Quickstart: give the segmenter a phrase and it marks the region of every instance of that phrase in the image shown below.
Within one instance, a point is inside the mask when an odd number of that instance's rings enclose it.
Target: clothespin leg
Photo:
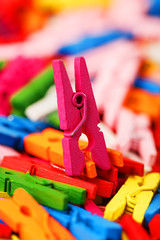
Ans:
[[[99,115],[96,104],[92,88],[90,79],[85,60],[83,57],[77,57],[74,62],[75,68],[75,75],[76,91],[78,92],[82,92],[86,95],[87,99],[87,110],[86,119],[84,123],[83,132],[88,138],[89,144],[86,150],[89,150],[91,153],[92,159],[96,164],[99,168],[106,170],[110,169],[110,164],[107,151],[103,134],[100,130],[101,129],[97,126],[100,122]]]
[[[64,136],[64,137],[62,140],[63,149],[63,153],[65,169],[65,173],[68,175],[75,176],[79,176],[82,172],[85,166],[84,155],[84,154],[79,148],[78,141],[81,134],[80,132],[82,132],[79,130],[75,133],[74,138],[68,136]],[[74,161],[76,158],[76,162]]]

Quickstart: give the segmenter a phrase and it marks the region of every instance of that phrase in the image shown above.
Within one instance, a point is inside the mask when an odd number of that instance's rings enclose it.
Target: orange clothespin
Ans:
[[[160,103],[160,96],[158,95],[151,94],[143,90],[136,88],[132,88],[128,93],[128,94],[124,103],[124,107],[126,107],[137,113],[144,113],[154,120],[158,117],[159,113]]]
[[[0,200],[0,215],[2,220],[9,226],[10,226],[13,231],[19,234],[21,240],[64,240],[75,240],[75,238],[70,234],[68,230],[63,227],[62,225],[49,215],[47,211],[40,205],[23,189],[20,188],[15,190],[12,199],[6,200]]]
[[[84,58],[78,56],[75,60],[75,72],[76,92],[73,92],[67,73],[64,66],[63,62],[58,60],[53,61],[53,67],[54,77],[57,94],[57,99],[59,115],[60,123],[61,128],[64,130],[64,137],[62,140],[65,171],[67,175],[72,175],[77,176],[81,174],[85,166],[85,161],[84,152],[80,150],[78,144],[78,140],[82,133],[86,134],[88,138],[88,145],[86,149],[91,153],[92,159],[99,168],[106,170],[110,169],[110,164],[103,134],[97,125],[100,121],[98,112],[93,93],[89,76],[86,64]]]
[[[54,129],[48,128],[46,129],[40,133],[35,133],[27,135],[24,139],[24,143],[25,151],[30,154],[34,156],[38,157],[50,162],[50,164],[59,166],[60,167],[64,168],[63,151],[62,147],[62,143],[63,133],[60,131]],[[91,160],[89,155],[88,152],[85,152],[85,168],[83,174],[90,178],[93,178],[97,176],[97,173],[95,163]],[[79,145],[80,149],[82,149],[86,148],[87,144],[87,142],[81,141],[79,141]]]

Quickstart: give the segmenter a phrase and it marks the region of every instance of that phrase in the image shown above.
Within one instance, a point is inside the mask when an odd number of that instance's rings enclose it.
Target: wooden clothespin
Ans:
[[[18,115],[24,116],[25,114],[25,109],[30,105],[39,100],[45,95],[48,90],[53,84],[54,82],[52,69],[50,65],[48,65],[34,77],[32,78],[30,82],[13,95],[12,96],[10,102],[11,100],[12,108],[13,108],[12,112],[16,113],[14,114],[18,113]],[[23,101],[23,105],[22,103]]]
[[[50,189],[50,190],[54,190],[58,189],[65,193],[69,196],[69,201],[75,203],[79,204],[83,204],[85,200],[85,195],[84,189],[86,189],[87,193],[87,197],[90,199],[94,199],[96,194],[105,197],[109,198],[111,197],[114,185],[113,181],[114,182],[117,181],[117,176],[114,172],[114,171],[115,170],[111,171],[114,176],[113,177],[113,178],[110,177],[110,173],[108,175],[108,179],[106,175],[106,180],[99,177],[98,177],[91,179],[90,179],[86,177],[77,178],[69,176],[68,176],[64,173],[63,169],[56,166],[55,165],[51,166],[48,164],[41,162],[35,160],[37,159],[30,159],[19,157],[21,158],[11,157],[5,157],[0,165],[6,168],[13,169],[19,171],[25,172],[30,171],[30,174],[34,175],[36,181],[37,177],[38,176],[52,180],[60,183],[51,184],[51,186],[54,185],[54,189]],[[63,188],[62,183],[64,183],[82,188],[82,189],[77,190],[72,187]],[[34,179],[29,178],[28,179],[29,175],[25,176],[22,177],[27,180],[27,186],[29,183],[29,179],[33,182]],[[53,202],[51,200],[51,204],[55,205],[59,201]],[[34,184],[33,186],[34,190],[37,186],[37,183],[34,187]],[[49,201],[47,197],[47,206],[49,203]],[[22,175],[22,173],[18,173],[18,175]],[[47,186],[48,191],[47,192],[49,191],[49,186]],[[58,188],[58,185],[62,185],[60,186]],[[21,185],[18,186],[21,187]],[[103,178],[103,173],[102,176]],[[74,196],[75,193],[75,198]]]
[[[25,111],[26,116],[33,121],[41,120],[42,119],[51,113],[57,110],[56,92],[55,86],[51,86],[47,92],[44,97],[32,104],[27,107]],[[49,103],[53,102],[52,103],[52,104]]]
[[[93,214],[97,214],[99,216],[103,217],[104,214],[96,204],[91,200],[87,200],[84,205],[84,207],[85,209]]]
[[[69,184],[63,183],[63,179],[62,179],[60,183],[60,178],[63,178],[64,175],[62,177],[60,169],[58,172],[58,169],[54,171],[54,167],[50,166],[50,165],[36,159],[29,157],[22,156],[20,157],[5,157],[2,162],[1,165],[2,166],[16,171],[12,171],[11,170],[11,174],[18,173],[17,171],[23,172],[17,175],[24,177],[23,178],[24,180],[28,176],[29,177],[27,180],[29,184],[30,180],[37,185],[37,184],[44,185],[44,187],[47,182],[46,188],[52,188],[61,192],[68,196],[68,201],[72,203],[79,204],[84,204],[86,197],[86,191],[84,188],[80,187],[73,186]],[[49,180],[51,175],[52,175],[52,179],[55,179],[55,181]],[[55,177],[59,175],[59,179]],[[0,191],[0,195],[1,197],[1,193]],[[27,173],[27,176],[26,175],[25,173]],[[34,198],[36,199],[35,195]],[[28,175],[29,172],[30,175]],[[5,196],[3,193],[2,196],[4,195]],[[74,179],[73,182],[74,184]]]
[[[158,240],[156,239],[160,239],[160,214],[156,214],[149,223],[149,230],[151,234],[152,238]]]
[[[160,214],[160,203],[159,205],[160,201],[160,187],[159,187],[157,192],[151,202],[145,213],[145,225],[147,225],[148,227],[148,225],[152,219],[156,214]]]
[[[100,121],[94,97],[88,72],[84,58],[80,57],[75,59],[75,73],[76,91],[74,94],[68,77],[63,63],[62,61],[58,60],[53,61],[53,69],[54,75],[57,94],[58,109],[59,113],[60,122],[60,126],[64,131],[64,138],[62,139],[63,151],[65,170],[67,175],[71,175],[76,176],[81,174],[85,166],[84,153],[85,152],[81,151],[78,145],[78,140],[82,133],[86,134],[88,138],[89,143],[86,149],[91,152],[92,159],[99,168],[106,170],[110,168],[109,160],[103,134],[100,130],[97,125]]]
[[[42,240],[71,239],[76,239],[70,234],[68,230],[64,228],[61,224],[54,219],[55,218],[50,217],[46,210],[41,206],[23,189],[20,188],[15,191],[12,199],[6,200],[0,200],[0,215],[3,221],[15,232],[19,234],[21,240],[38,240],[36,239]]]
[[[124,232],[126,233],[129,240],[136,240],[134,239],[141,240],[150,240],[150,237],[147,232],[140,224],[135,221],[134,220],[131,215],[127,214],[125,214],[122,218],[120,222],[120,223],[122,227]]]
[[[30,58],[18,57],[11,61],[6,67],[1,74],[0,96],[0,103],[1,101],[0,108],[0,114],[3,115],[8,115],[11,111],[10,97],[21,88],[29,82],[31,78],[37,74],[46,64],[46,60],[42,59],[34,58]]]
[[[85,209],[79,207],[71,204],[68,204],[68,211],[56,211],[53,209],[46,207],[45,208],[49,213],[49,214],[57,220],[71,232],[76,238],[77,239],[82,240],[86,239],[99,240],[120,240],[121,238],[122,227],[118,223],[106,220],[104,218],[85,210]]]
[[[54,129],[48,128],[38,134],[29,134],[29,135],[25,137],[24,141],[25,151],[30,154],[50,162],[50,164],[53,164],[61,167],[64,168],[64,161],[63,150],[62,146],[63,132]],[[86,152],[85,156],[86,166],[83,173],[88,177],[91,178],[98,176],[97,175],[95,163],[91,160],[89,154]],[[87,145],[87,142],[81,141],[79,141],[79,145],[80,149],[84,149]]]
[[[17,171],[15,171],[5,168],[0,167],[0,183],[1,181],[0,187],[0,191],[4,191],[8,193],[11,197],[16,189],[21,187],[27,191],[30,194],[41,204],[43,204],[50,207],[61,210],[65,210],[67,209],[68,197],[65,193],[66,188],[64,188],[61,184],[61,188],[59,185],[61,191],[55,190],[53,185],[54,185],[50,180],[46,179],[37,178],[33,176],[32,176],[28,173],[25,174]]]
[[[35,122],[31,121],[28,119],[14,115],[9,115],[8,117],[4,116],[0,116],[0,144],[5,145],[11,147],[20,151],[24,151],[24,145],[23,138],[32,132],[38,132],[45,128],[51,126],[47,123],[39,122]]]
[[[133,219],[138,222],[141,223],[143,222],[145,212],[147,209],[154,195],[159,185],[160,179],[160,174],[158,173],[150,173],[144,177],[132,176],[129,177],[125,183],[107,205],[105,210],[104,217],[109,220],[117,220],[124,212],[129,213],[133,215]]]
[[[69,176],[65,175],[64,171],[62,171],[60,167],[59,169],[57,166],[54,167],[48,164],[41,162],[40,162],[33,158],[29,158],[22,157],[18,158],[14,157],[5,157],[2,162],[0,166],[18,171],[25,172],[30,171],[30,173],[40,177],[50,179],[56,182],[60,182],[60,184],[64,183],[71,186],[70,190],[72,189],[72,186],[80,187],[82,189],[86,189],[87,193],[87,197],[90,199],[94,199],[96,195],[97,189],[97,188],[96,184],[85,181],[78,178],[73,178]],[[72,191],[68,191],[70,192],[70,197],[73,199],[68,201],[72,202],[74,199],[74,203],[79,204],[83,204],[85,199],[79,195],[84,196],[83,192],[79,191],[78,192]],[[74,194],[74,192],[76,197],[77,198],[73,198]],[[61,192],[62,190],[62,184],[61,186]]]
[[[2,223],[0,223],[0,240],[1,238],[8,239],[9,239],[11,235],[12,231],[12,229],[8,226]]]
[[[156,160],[156,157],[157,153],[156,149],[152,132],[150,128],[151,122],[149,118],[146,114],[137,114],[126,108],[122,108],[120,112],[118,121],[117,122],[117,147],[124,155],[129,149],[135,151],[139,153],[144,162],[145,166],[153,166]]]

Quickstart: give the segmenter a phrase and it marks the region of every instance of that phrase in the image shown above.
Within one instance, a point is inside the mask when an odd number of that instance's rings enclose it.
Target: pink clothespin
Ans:
[[[109,20],[111,25],[118,29],[122,29],[124,31],[128,31],[134,34],[137,38],[142,39],[152,40],[153,39],[159,39],[160,37],[160,29],[159,27],[160,23],[160,19],[157,17],[153,17],[149,16],[146,14],[149,8],[149,2],[151,1],[145,0],[140,0],[142,1],[136,0],[129,0],[131,1],[125,0],[115,0],[115,4],[113,4],[113,5],[106,14]]]
[[[86,200],[84,206],[85,209],[93,214],[97,214],[99,216],[103,217],[104,215],[104,214],[96,204],[91,200]]]
[[[134,113],[128,109],[124,108],[122,108],[117,122],[116,131],[117,129],[117,134],[118,150],[122,151],[123,155],[124,154],[130,149],[134,150],[139,153],[141,157],[144,161],[145,166],[153,166],[156,160],[157,153],[154,141],[153,135],[150,129],[150,121],[148,117],[144,114],[138,114]]]
[[[91,51],[84,52],[84,56],[87,62],[88,67],[91,78],[94,78],[93,85],[93,89],[98,111],[103,114],[103,122],[108,126],[114,130],[116,122],[119,112],[119,110],[123,104],[125,98],[137,75],[141,62],[141,56],[140,48],[133,42],[126,40],[121,40],[96,48]],[[65,58],[66,62],[68,71],[70,78],[72,80],[74,75],[72,66],[73,56]]]
[[[56,88],[57,94],[58,110],[59,112],[60,126],[64,131],[64,137],[62,141],[65,170],[67,175],[71,175],[75,176],[80,175],[83,170],[85,165],[84,156],[84,152],[80,150],[78,144],[78,140],[82,133],[86,134],[89,143],[86,149],[91,152],[92,159],[96,164],[100,168],[106,170],[110,168],[110,165],[107,151],[103,134],[97,125],[100,121],[93,93],[89,76],[86,64],[83,57],[76,58],[74,63],[75,67],[75,84],[76,92],[74,93],[71,86],[69,79],[62,61],[58,60],[53,61],[53,69]]]

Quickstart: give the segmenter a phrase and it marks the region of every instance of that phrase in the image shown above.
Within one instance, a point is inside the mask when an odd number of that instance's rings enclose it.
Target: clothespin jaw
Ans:
[[[86,64],[84,58],[80,57],[75,58],[75,84],[76,92],[74,93],[71,86],[66,70],[62,61],[58,60],[53,60],[53,69],[57,94],[58,110],[59,112],[60,126],[64,131],[64,137],[62,141],[65,170],[67,175],[77,176],[81,174],[83,170],[85,165],[84,156],[84,152],[80,150],[78,143],[79,138],[83,132],[88,138],[88,145],[86,149],[91,152],[92,159],[99,168],[106,170],[110,169],[110,165],[107,150],[105,144],[103,133],[100,130],[97,125],[100,121],[94,97],[89,76]]]

